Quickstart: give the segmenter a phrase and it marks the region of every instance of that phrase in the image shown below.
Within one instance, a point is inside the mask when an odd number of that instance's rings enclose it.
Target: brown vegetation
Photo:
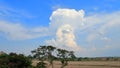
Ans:
[[[67,66],[64,68],[120,68],[120,61],[69,61]],[[53,64],[54,64],[54,68],[60,68],[61,67],[61,63],[58,61],[54,61]],[[35,65],[40,61],[35,60],[33,61],[33,65]],[[51,68],[51,66],[49,66],[49,63],[47,67],[47,68]],[[48,63],[47,61],[46,63]]]

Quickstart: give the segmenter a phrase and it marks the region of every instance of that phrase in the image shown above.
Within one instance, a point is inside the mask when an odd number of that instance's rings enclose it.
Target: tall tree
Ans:
[[[41,46],[38,48],[30,52],[34,53],[33,54],[33,56],[41,61],[42,62],[37,65],[39,66],[43,66],[44,60],[47,60],[50,64],[51,66],[52,64],[52,68],[53,68],[53,63],[54,59],[55,55],[54,57],[55,53],[54,52],[54,56],[53,53],[55,49],[57,52],[57,56],[59,60],[60,59],[62,65],[61,68],[64,68],[68,63],[68,59],[76,57],[75,56],[73,51],[68,51],[64,49],[58,49],[56,50],[56,47],[54,47],[50,45],[48,46]],[[43,65],[38,65],[41,64]]]
[[[75,56],[73,51],[69,51],[69,57],[72,61],[76,59],[76,56]]]
[[[57,55],[60,60],[62,64],[61,68],[64,68],[68,63],[69,51],[68,51],[64,49],[57,49],[58,53]]]
[[[54,47],[50,45],[48,46],[47,47],[47,52],[48,60],[50,64],[51,66],[52,64],[52,68],[53,68],[53,63],[54,57],[52,53],[53,53],[53,51],[57,48],[55,47]]]
[[[64,49],[57,49],[58,52],[57,55],[60,60],[62,64],[61,68],[64,68],[67,64],[68,66],[68,61],[71,57],[71,59],[75,58],[74,52],[72,51],[68,51]]]
[[[39,59],[39,61],[42,61],[38,63],[37,66],[40,68],[42,68],[43,67],[46,68],[44,61],[47,57],[46,58],[47,54],[46,55],[47,52],[47,46],[40,46],[40,47],[30,52],[32,53],[34,58]],[[42,67],[41,67],[41,66],[42,66]]]
[[[49,60],[47,61],[51,64],[49,65],[52,65],[52,68],[53,68],[53,64],[54,56],[52,55],[53,51],[57,48],[55,47],[54,47],[50,45],[48,46],[41,46],[38,48],[30,52],[32,52],[34,56],[34,57],[38,59],[42,62],[44,62],[44,60]]]

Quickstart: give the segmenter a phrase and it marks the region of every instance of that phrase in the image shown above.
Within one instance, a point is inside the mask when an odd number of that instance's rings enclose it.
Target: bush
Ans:
[[[22,54],[17,55],[16,53],[10,53],[9,55],[5,54],[0,55],[0,68],[26,68],[31,67],[31,63],[32,63],[30,59]]]

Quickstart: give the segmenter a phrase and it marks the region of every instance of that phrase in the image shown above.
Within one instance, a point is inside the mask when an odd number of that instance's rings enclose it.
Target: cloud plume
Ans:
[[[100,53],[100,51],[102,52],[103,48],[104,50],[106,49],[110,49],[111,46],[114,46],[109,44],[111,41],[112,45],[113,43],[112,37],[115,37],[113,36],[106,36],[110,34],[108,33],[112,31],[111,28],[113,29],[115,27],[120,24],[119,19],[120,16],[118,16],[120,13],[119,11],[111,13],[95,14],[87,16],[85,16],[85,14],[84,10],[67,9],[58,9],[54,11],[50,17],[50,24],[49,26],[51,31],[54,31],[54,37],[50,40],[48,40],[44,41],[48,44],[54,45],[61,48],[73,49],[74,50],[81,53],[81,54],[85,53],[83,54],[89,55],[89,52],[93,53],[95,52],[92,51],[98,51],[96,53]],[[107,45],[107,48],[106,47]]]
[[[77,11],[73,9],[57,9],[57,10],[53,12],[50,18],[51,23],[50,27],[52,27],[52,29],[56,29],[56,36],[54,40],[54,44],[55,42],[57,46],[58,47],[70,49],[76,50],[74,49],[78,50],[81,50],[81,47],[76,43],[76,39],[74,33],[75,30],[81,27],[84,23],[83,24],[84,20],[84,12],[83,10],[79,10]],[[50,44],[53,43],[53,42],[48,41],[46,42]]]

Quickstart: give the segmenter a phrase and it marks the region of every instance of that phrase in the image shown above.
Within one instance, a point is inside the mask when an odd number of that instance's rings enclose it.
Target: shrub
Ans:
[[[22,54],[17,55],[16,53],[11,53],[8,55],[6,54],[0,55],[0,68],[26,68],[31,67],[31,63],[32,63],[30,59]]]

